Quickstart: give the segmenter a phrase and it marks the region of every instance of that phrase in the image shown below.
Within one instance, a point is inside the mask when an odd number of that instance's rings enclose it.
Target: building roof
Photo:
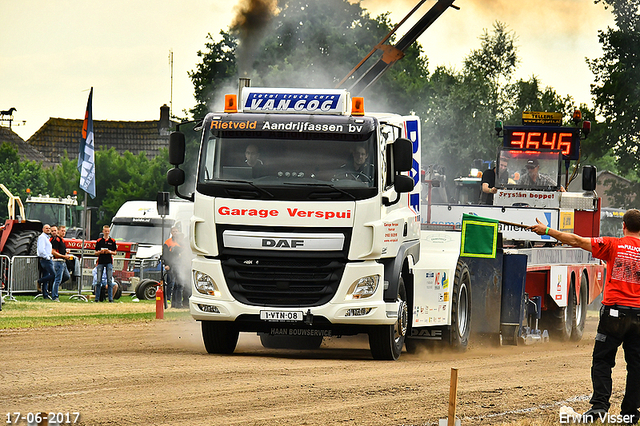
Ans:
[[[96,150],[108,150],[113,147],[119,154],[128,151],[136,155],[144,151],[149,159],[158,156],[160,148],[167,147],[169,138],[170,128],[178,124],[169,120],[169,109],[165,104],[161,109],[160,120],[154,121],[93,121],[94,133],[94,141]],[[27,140],[28,144],[39,151],[50,161],[54,163],[60,163],[65,156],[65,150],[69,158],[77,157],[81,135],[83,119],[50,118],[38,131]]]
[[[7,142],[17,149],[20,158],[31,161],[36,161],[43,164],[46,167],[52,165],[50,161],[40,152],[26,142],[9,127],[0,126],[0,144]]]

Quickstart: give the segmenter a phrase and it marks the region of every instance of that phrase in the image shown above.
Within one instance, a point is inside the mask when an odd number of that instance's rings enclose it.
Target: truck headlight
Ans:
[[[198,271],[194,271],[194,278],[195,286],[197,291],[203,294],[214,296],[220,296],[221,294],[217,286],[212,278],[208,275],[204,273]]]
[[[353,283],[350,287],[348,291],[345,299],[347,300],[364,299],[372,296],[376,292],[378,285],[380,277],[377,275],[373,275],[360,278]]]

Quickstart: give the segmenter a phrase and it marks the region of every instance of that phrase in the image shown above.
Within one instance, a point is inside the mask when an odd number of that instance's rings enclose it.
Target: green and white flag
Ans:
[[[463,214],[462,223],[462,231],[460,256],[465,257],[496,258],[498,227],[499,220],[466,214]]]

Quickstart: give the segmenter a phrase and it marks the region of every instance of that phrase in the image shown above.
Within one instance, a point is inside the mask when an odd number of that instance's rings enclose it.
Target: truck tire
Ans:
[[[586,276],[583,272],[581,278],[580,293],[579,291],[580,298],[579,303],[576,299],[575,285],[572,288],[572,292],[575,308],[575,317],[571,333],[571,341],[581,341],[583,334],[587,315],[588,295],[588,281]]]
[[[140,282],[136,288],[135,293],[139,300],[155,300],[155,295],[157,288],[158,282],[154,280],[146,279]]]
[[[406,293],[403,277],[399,276],[397,300],[399,305],[397,321],[392,325],[387,325],[375,326],[368,332],[370,348],[373,358],[379,360],[397,360],[401,353],[403,347],[408,326],[408,309]]]
[[[19,230],[11,233],[8,238],[1,254],[9,257],[18,256],[37,256],[37,239],[41,232],[33,230]]]
[[[120,281],[114,279],[114,284],[115,291],[113,295],[113,299],[115,300],[119,300],[122,294],[122,285]]]
[[[575,295],[574,286],[572,282],[569,293],[566,307],[561,308],[554,305],[556,309],[549,309],[542,312],[541,321],[541,329],[547,329],[549,333],[550,338],[563,342],[568,341],[571,337],[573,326],[575,322]]]
[[[311,350],[318,349],[321,345],[323,340],[323,336],[298,336],[294,337],[290,336],[285,336],[271,335],[267,333],[259,333],[262,346],[269,349],[284,349],[307,350]]]
[[[211,354],[232,354],[236,347],[239,335],[239,332],[232,322],[202,321],[201,325],[203,341],[207,352]]]
[[[471,311],[471,281],[470,274],[467,264],[459,260],[457,266],[451,296],[451,324],[445,331],[443,338],[443,342],[448,342],[452,349],[460,351],[465,351],[468,345],[470,333]]]

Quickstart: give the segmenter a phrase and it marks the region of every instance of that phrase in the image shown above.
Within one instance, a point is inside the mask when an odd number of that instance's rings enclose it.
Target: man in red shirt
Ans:
[[[606,415],[610,407],[609,401],[612,391],[612,381],[611,374],[618,348],[622,344],[627,364],[627,374],[625,395],[621,404],[621,415],[626,423],[637,424],[640,417],[638,409],[640,405],[640,211],[632,208],[623,215],[623,238],[603,237],[588,238],[548,228],[539,221],[528,229],[540,235],[546,234],[565,244],[581,248],[592,253],[594,257],[604,260],[607,265],[607,273],[600,316],[594,348],[591,373],[593,388],[593,394],[590,402],[593,407],[582,416],[590,416],[593,421]]]

